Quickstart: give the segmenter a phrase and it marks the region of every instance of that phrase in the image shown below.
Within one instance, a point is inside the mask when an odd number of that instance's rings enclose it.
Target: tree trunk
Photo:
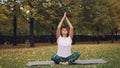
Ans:
[[[118,41],[117,35],[118,36],[117,34],[118,32],[116,29],[115,32],[115,40]]]
[[[14,14],[13,21],[13,46],[16,46],[17,44],[17,18]]]
[[[34,47],[34,18],[30,18],[30,47]]]
[[[111,43],[114,43],[114,32],[112,30],[111,35]]]
[[[74,30],[74,35],[72,40],[73,40],[72,44],[75,44],[76,40],[75,35],[75,27]]]
[[[96,35],[97,44],[100,44],[99,36],[98,32],[99,34],[99,27],[97,27],[96,31],[97,29],[97,37]]]
[[[52,32],[51,35],[52,33],[51,38],[51,43],[53,44],[55,39],[54,38],[54,27],[52,25],[51,30],[52,28]]]

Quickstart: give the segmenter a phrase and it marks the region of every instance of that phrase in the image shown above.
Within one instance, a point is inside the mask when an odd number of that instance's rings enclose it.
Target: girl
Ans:
[[[66,15],[66,12],[65,12],[61,20],[58,25],[56,33],[57,42],[58,48],[57,55],[55,54],[56,55],[52,55],[51,59],[57,64],[62,64],[66,65],[67,64],[71,64],[76,60],[77,60],[80,55],[80,52],[76,52],[72,54],[71,53],[71,47],[73,35],[73,30],[74,30],[72,25]],[[64,19],[66,19],[67,23],[69,26],[70,30],[68,32],[67,28],[63,27],[65,28],[61,28],[61,27],[63,23]]]

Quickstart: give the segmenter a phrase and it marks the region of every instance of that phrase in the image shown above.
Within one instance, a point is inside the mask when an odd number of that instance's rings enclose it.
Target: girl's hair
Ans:
[[[60,33],[62,37],[62,29],[64,28],[68,31],[67,36],[68,38],[69,34],[69,28],[67,27],[61,27]]]

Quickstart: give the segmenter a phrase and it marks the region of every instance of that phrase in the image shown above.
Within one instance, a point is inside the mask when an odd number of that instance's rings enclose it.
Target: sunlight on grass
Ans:
[[[119,62],[120,64],[120,45],[117,43],[113,44],[79,44],[73,45],[72,50],[72,52],[78,51],[77,50],[81,52],[81,57],[80,55],[79,59],[98,59],[102,58],[108,61],[110,63],[104,64],[100,64],[84,65],[66,65],[60,66],[62,65],[45,66],[37,66],[27,67],[26,64],[27,62],[32,61],[51,60],[50,59],[51,55],[55,53],[56,53],[57,49],[57,46],[55,45],[51,45],[50,43],[50,46],[41,46],[43,47],[39,46],[34,48],[20,48],[12,49],[14,48],[2,49],[1,47],[0,54],[0,68],[41,68],[39,67],[46,68],[58,68],[56,67],[61,68],[61,67],[64,68],[81,68],[79,67],[84,68],[118,68],[120,67]]]

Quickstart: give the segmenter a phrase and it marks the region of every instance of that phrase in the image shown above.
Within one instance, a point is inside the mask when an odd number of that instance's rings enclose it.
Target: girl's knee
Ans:
[[[80,54],[80,51],[78,51],[74,53],[78,56],[80,56],[81,52]]]
[[[56,56],[54,53],[51,57],[51,60],[54,60]]]
[[[52,60],[57,64],[59,64],[59,58],[58,60],[59,57],[55,54],[51,56],[51,60]]]

